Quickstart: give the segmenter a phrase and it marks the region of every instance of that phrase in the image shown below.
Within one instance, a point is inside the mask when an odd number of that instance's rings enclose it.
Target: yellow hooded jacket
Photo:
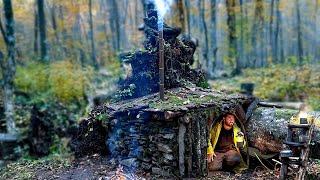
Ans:
[[[210,131],[209,139],[208,143],[207,154],[212,154],[215,156],[214,150],[218,141],[222,126],[223,121],[219,121],[221,122],[216,123],[212,129]],[[246,148],[246,142],[243,136],[241,137],[237,136],[241,131],[241,129],[237,126],[236,122],[233,127],[233,138],[236,149],[240,154],[240,150],[237,146],[237,142],[243,142],[243,148]],[[241,158],[241,161],[239,165],[233,170],[237,171],[241,171],[247,169],[247,166],[243,160],[242,156]]]

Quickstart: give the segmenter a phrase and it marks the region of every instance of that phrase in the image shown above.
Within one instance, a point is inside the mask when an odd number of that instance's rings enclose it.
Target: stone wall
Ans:
[[[206,158],[206,154],[208,134],[207,120],[209,119],[209,109],[198,109],[188,112],[184,115],[167,119],[159,118],[158,112],[148,112],[148,108],[141,110],[129,110],[119,113],[112,119],[108,119],[109,132],[106,138],[106,144],[109,151],[109,154],[113,161],[133,170],[141,169],[154,175],[173,177],[197,177],[206,176],[207,172]]]

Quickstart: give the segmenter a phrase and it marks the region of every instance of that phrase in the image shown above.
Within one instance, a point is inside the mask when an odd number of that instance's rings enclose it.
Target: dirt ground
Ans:
[[[93,157],[74,160],[71,165],[67,168],[56,169],[40,168],[36,171],[36,179],[46,180],[57,179],[73,179],[77,180],[84,179],[98,179],[100,180],[109,179],[169,179],[164,177],[158,176],[151,176],[149,173],[137,172],[134,174],[121,170],[110,164],[106,158],[98,156],[93,156]],[[279,171],[269,171],[259,167],[257,167],[256,170],[250,170],[242,174],[237,174],[229,172],[210,172],[208,176],[200,179],[216,180],[214,179],[241,179],[245,180],[252,179],[256,180],[271,179],[276,179]],[[178,178],[171,178],[173,179],[179,179]]]
[[[59,157],[59,159],[49,159],[37,161],[31,161],[8,164],[7,168],[0,170],[0,179],[28,179],[51,180],[61,179],[62,180],[72,179],[77,180],[89,180],[94,179],[103,180],[107,180],[111,179],[115,180],[148,179],[180,179],[177,177],[168,178],[159,176],[152,176],[148,173],[137,171],[134,174],[127,171],[114,163],[112,164],[107,158],[96,155],[92,156],[79,159],[72,159],[67,161],[63,158]],[[274,170],[267,170],[261,166],[259,166],[254,169],[248,170],[240,174],[236,174],[231,172],[210,172],[207,177],[198,178],[198,179],[211,180],[217,180],[221,179],[226,180],[263,180],[278,179],[279,171],[279,167]],[[305,179],[320,179],[320,171],[319,160],[313,160],[308,164],[308,168],[309,176]],[[287,178],[292,180],[292,175],[291,178]]]

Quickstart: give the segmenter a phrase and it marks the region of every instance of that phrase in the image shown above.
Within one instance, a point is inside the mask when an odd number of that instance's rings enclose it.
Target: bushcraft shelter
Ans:
[[[121,62],[128,65],[133,69],[127,78],[119,82],[120,90],[115,96],[119,99],[117,102],[104,104],[97,107],[91,112],[89,118],[80,124],[80,134],[74,144],[80,148],[76,148],[76,154],[85,154],[89,151],[93,151],[106,154],[113,162],[135,170],[139,169],[157,175],[171,177],[201,177],[207,175],[207,163],[206,159],[209,129],[213,122],[223,113],[231,110],[236,112],[239,117],[244,117],[247,109],[255,97],[238,94],[228,95],[224,93],[206,88],[207,84],[204,73],[199,69],[192,68],[194,61],[193,57],[198,42],[190,37],[184,36],[177,38],[182,31],[178,28],[173,28],[164,24],[163,30],[164,42],[165,76],[165,101],[160,101],[159,96],[159,43],[157,17],[157,13],[153,9],[153,5],[149,4],[148,15],[144,18],[144,24],[141,28],[144,32],[146,37],[144,44],[145,50],[120,54]]]

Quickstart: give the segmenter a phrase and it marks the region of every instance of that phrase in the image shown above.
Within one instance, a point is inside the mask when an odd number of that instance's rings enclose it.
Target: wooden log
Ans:
[[[178,136],[179,158],[179,169],[180,175],[182,178],[185,174],[185,155],[184,157],[185,151],[185,142],[184,144],[185,138],[186,128],[184,124],[183,123],[179,123],[179,131]]]
[[[188,126],[188,139],[187,137],[188,145],[188,150],[187,163],[187,167],[188,177],[191,177],[192,169],[192,163],[193,165],[192,158],[192,152],[193,138],[192,127],[192,123],[189,123]]]
[[[195,119],[195,129],[194,133],[195,139],[194,145],[195,149],[195,166],[197,170],[196,171],[197,176],[201,174],[201,141],[200,124],[199,119]]]
[[[164,116],[165,120],[169,120],[183,115],[184,113],[178,111],[178,112],[169,111],[165,111],[164,114]]]
[[[254,110],[251,118],[246,124],[248,135],[249,145],[260,150],[264,154],[278,153],[283,149],[282,142],[286,139],[287,131],[287,126],[292,116],[297,114],[298,110],[278,108],[263,107],[259,107]],[[318,125],[320,124],[320,112],[312,112],[308,114],[315,116],[316,120],[316,126],[314,131],[313,144],[311,153],[313,157],[320,158],[320,151],[315,151],[315,149],[320,148],[320,129]]]
[[[270,107],[281,108],[284,106],[275,103],[267,102],[261,102],[263,101],[260,102],[257,104],[263,107]]]

